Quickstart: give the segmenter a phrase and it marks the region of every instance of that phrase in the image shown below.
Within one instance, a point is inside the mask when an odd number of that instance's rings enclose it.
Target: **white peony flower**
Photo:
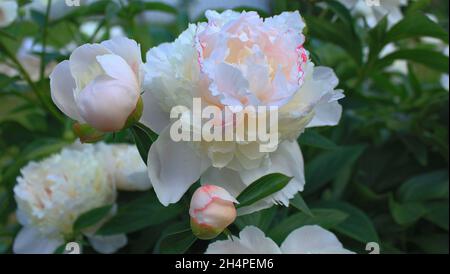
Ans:
[[[203,185],[194,192],[191,199],[189,212],[191,219],[191,227],[194,234],[201,239],[211,239],[216,237],[223,232],[226,227],[233,223],[236,217],[236,209],[234,205],[237,201],[223,188],[213,185]]]
[[[15,253],[52,253],[66,240],[72,236],[74,222],[83,213],[95,208],[115,203],[116,191],[113,181],[108,175],[103,164],[91,146],[87,146],[80,149],[65,149],[60,153],[38,162],[31,162],[21,170],[21,174],[17,179],[17,184],[14,189],[15,197],[18,206],[17,215],[19,222],[24,226],[15,239],[13,249]],[[103,246],[94,234],[96,227],[84,231],[90,241],[94,241],[98,251],[114,252],[126,244],[126,235],[117,235],[101,238]]]
[[[240,13],[228,10],[222,13],[206,11],[208,22],[190,26],[172,43],[165,43],[147,52],[146,74],[144,85],[144,110],[142,122],[160,135],[149,151],[148,165],[150,178],[161,203],[165,205],[177,202],[191,185],[201,177],[202,182],[221,186],[235,196],[257,179],[267,174],[278,172],[294,177],[285,188],[251,207],[244,207],[239,210],[241,214],[250,212],[279,203],[286,205],[297,192],[303,190],[304,182],[302,155],[296,139],[305,127],[336,125],[340,119],[342,108],[336,101],[344,96],[341,90],[335,90],[338,80],[331,68],[315,67],[303,46],[304,40],[302,33],[304,23],[298,12],[286,12],[264,20],[254,12]],[[173,107],[181,105],[192,108],[193,98],[200,98],[204,104],[218,106],[274,106],[278,107],[278,131],[280,143],[276,152],[260,152],[259,147],[260,143],[236,141],[230,142],[175,142],[171,139],[169,113]],[[234,122],[223,127],[235,127]]]
[[[116,189],[129,191],[140,190],[148,190],[151,186],[147,173],[147,168],[134,145],[120,144],[106,144],[101,142],[96,144],[85,144],[77,143],[62,150],[62,152],[40,162],[32,162],[22,169],[21,176],[17,179],[18,183],[14,190],[18,208],[17,215],[19,221],[24,227],[15,239],[14,253],[51,253],[73,234],[72,227],[74,222],[81,214],[94,208],[115,203]],[[83,235],[87,236],[93,248],[102,253],[113,253],[126,244],[127,240],[126,235],[101,236],[95,235],[95,231],[106,221],[108,217],[98,224],[83,231]],[[114,204],[110,217],[115,214],[116,208]]]
[[[441,84],[442,86],[445,90],[449,91],[449,75],[447,74],[443,74],[441,77]],[[444,49],[443,53],[447,56],[449,56],[449,48],[448,46]]]
[[[379,0],[379,5],[377,5],[377,1],[371,0],[338,0],[350,10],[351,10],[352,14],[363,17],[367,23],[370,28],[374,27],[380,20],[386,16],[388,21],[389,27],[400,21],[403,17],[401,10],[401,6],[404,6],[408,4],[408,0]]]
[[[17,15],[18,5],[16,1],[14,0],[0,0],[0,28],[5,27],[9,25],[16,19]]]
[[[58,64],[50,76],[51,95],[55,104],[68,116],[82,124],[86,123],[98,130],[104,132],[118,131],[125,127],[129,118],[135,114],[135,110],[139,109],[138,104],[140,100],[141,84],[141,54],[139,45],[135,41],[122,37],[118,37],[98,44],[85,44],[74,50],[69,59]]]
[[[280,247],[271,239],[265,236],[263,232],[256,227],[252,226],[247,226],[240,232],[239,237],[232,237],[232,239],[214,242],[209,245],[205,253],[208,254],[353,254],[354,252],[345,249],[334,234],[316,225],[307,225],[292,231],[284,241]]]
[[[97,152],[105,165],[107,171],[112,177],[118,190],[133,191],[143,191],[151,188],[151,183],[147,174],[147,167],[143,161],[135,145],[121,144],[112,144],[98,143],[94,145]]]

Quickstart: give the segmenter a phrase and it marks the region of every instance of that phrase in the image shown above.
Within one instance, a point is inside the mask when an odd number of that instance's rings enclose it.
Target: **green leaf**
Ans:
[[[425,206],[421,203],[414,202],[400,203],[396,202],[392,196],[391,196],[389,200],[389,206],[392,216],[397,224],[406,226],[415,223],[427,213]]]
[[[362,64],[362,47],[361,42],[358,36],[346,25],[340,22],[334,22],[332,23],[313,16],[305,16],[306,23],[308,30],[312,36],[316,38],[325,42],[329,42],[334,44],[340,47],[346,51],[348,55],[352,57],[356,64]]]
[[[416,13],[421,11],[422,10],[423,10],[429,6],[431,2],[431,0],[417,0],[409,4],[409,6],[407,9],[406,13],[407,15]]]
[[[240,193],[237,199],[239,203],[236,208],[238,208],[250,205],[274,193],[279,191],[285,187],[289,182],[293,178],[287,176],[280,173],[273,173],[264,176],[252,183]]]
[[[322,187],[328,182],[335,178],[338,173],[349,166],[352,166],[359,158],[366,147],[358,145],[359,146],[353,146],[341,147],[332,151],[326,152],[321,154],[315,158],[305,166],[306,185],[305,186],[305,195],[315,192]]]
[[[434,69],[440,72],[447,73],[449,72],[449,57],[439,52],[433,50],[427,49],[402,49],[389,54],[377,61],[375,67],[380,70],[392,64],[396,60],[403,60],[410,61],[424,65],[432,69]]]
[[[428,212],[423,218],[430,222],[447,231],[449,230],[449,202],[450,201],[446,200],[441,202],[436,202],[429,204],[426,205]]]
[[[74,221],[73,230],[75,232],[79,232],[84,229],[92,226],[97,224],[103,219],[111,212],[112,206],[113,205],[108,205],[96,208],[95,208],[86,212],[79,216],[75,222]]]
[[[431,234],[419,235],[411,238],[411,242],[412,242],[418,246],[425,252],[431,254],[448,254],[449,252],[449,234],[437,233],[439,234]]]
[[[400,201],[404,202],[423,201],[438,199],[448,199],[449,195],[449,181],[448,172],[445,170],[440,170],[432,172],[419,175],[411,178],[401,185],[397,192],[397,195]]]
[[[379,242],[379,238],[376,230],[370,218],[361,210],[349,204],[344,202],[331,201],[329,202],[320,202],[317,206],[321,208],[337,209],[345,213],[349,216],[342,222],[337,225],[334,229],[338,232],[360,242],[364,243],[373,242]]]
[[[275,227],[269,232],[269,237],[279,244],[294,230],[303,226],[308,225],[318,225],[326,229],[334,228],[348,217],[349,215],[339,210],[331,209],[312,209],[313,216],[310,216],[302,212],[294,214],[283,220]]]
[[[300,192],[298,192],[294,197],[294,198],[289,201],[290,205],[301,211],[309,216],[313,217],[313,214],[302,197]]]
[[[412,12],[406,16],[398,23],[391,28],[386,35],[385,44],[409,38],[426,37],[431,37],[436,38],[448,43],[449,39],[448,36],[448,32],[446,31],[438,24],[434,22],[425,15],[419,12]]]
[[[344,5],[337,1],[333,0],[329,1],[326,1],[326,3],[331,10],[344,22],[353,30],[354,22],[352,15],[351,16],[350,12]]]
[[[262,231],[267,232],[269,228],[277,213],[277,207],[273,206],[273,207],[255,212],[251,213],[252,214],[242,215],[237,217],[234,223],[240,230],[244,229],[247,226],[252,225],[257,227],[261,229]]]
[[[298,141],[301,146],[309,146],[324,149],[330,150],[338,148],[338,147],[334,142],[320,134],[314,130],[309,129],[302,133],[299,138]]]
[[[177,9],[173,6],[163,3],[159,2],[137,1],[131,1],[128,6],[129,10],[130,10],[131,14],[136,14],[140,13],[144,11],[156,11],[163,12],[176,15],[178,13]]]
[[[150,191],[143,194],[138,198],[126,204],[120,205],[117,214],[101,227],[96,233],[100,235],[110,235],[133,232],[147,227],[157,225],[176,217],[184,208],[181,203],[175,204],[165,207],[159,203],[154,191]]]
[[[159,136],[150,129],[144,125],[140,123],[136,123],[131,127],[131,131],[135,141],[137,147],[142,159],[143,159],[144,163],[147,163],[148,155],[149,150],[151,146],[156,140]]]
[[[182,254],[186,252],[189,248],[197,239],[192,232],[190,227],[183,223],[179,223],[172,226],[165,231],[162,236],[157,243],[155,247],[155,253],[168,254]]]

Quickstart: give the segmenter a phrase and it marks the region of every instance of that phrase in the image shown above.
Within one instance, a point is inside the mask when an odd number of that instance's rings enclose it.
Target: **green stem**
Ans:
[[[52,0],[48,0],[47,8],[46,11],[45,18],[42,35],[42,50],[40,56],[41,54],[40,73],[40,81],[42,81],[44,77],[45,71],[45,59],[47,43],[47,36],[49,19],[49,15],[51,11]]]

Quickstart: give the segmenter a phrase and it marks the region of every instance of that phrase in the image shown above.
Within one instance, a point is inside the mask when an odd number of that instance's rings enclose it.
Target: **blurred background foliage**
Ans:
[[[441,74],[448,74],[448,57],[441,52],[448,43],[448,1],[417,0],[402,8],[404,19],[390,28],[385,17],[372,29],[337,1],[301,0],[260,0],[242,4],[237,1],[229,1],[235,10],[257,10],[261,16],[271,16],[286,11],[299,10],[306,22],[307,48],[316,64],[332,67],[336,72],[346,96],[342,101],[344,112],[340,124],[335,127],[306,130],[299,140],[305,159],[306,186],[304,192],[296,196],[289,208],[275,207],[238,218],[231,230],[235,232],[250,224],[257,226],[279,243],[294,229],[305,224],[318,224],[333,231],[347,248],[364,254],[366,242],[380,242],[382,253],[448,253],[449,205],[449,191],[448,92],[440,84]],[[220,10],[225,1],[97,1],[72,8],[57,6],[63,0],[53,0],[55,5],[47,17],[45,6],[25,9],[32,1],[20,0],[21,11],[19,20],[0,31],[0,66],[13,67],[13,72],[3,69],[0,75],[0,253],[11,252],[11,244],[19,227],[14,215],[15,205],[12,189],[21,167],[31,160],[38,160],[75,141],[70,122],[51,103],[47,73],[55,63],[67,59],[73,48],[84,43],[101,41],[117,35],[125,35],[141,43],[143,57],[148,49],[163,42],[173,41],[190,23],[205,20],[202,12],[208,6]],[[170,253],[177,252],[203,252],[208,242],[195,240],[190,232],[186,233],[188,194],[178,204],[165,208],[159,204],[152,190],[145,193],[120,193],[119,214],[99,232],[104,235],[125,232],[129,233],[129,243],[121,252],[135,253],[146,252]],[[128,131],[106,137],[108,142],[133,142]],[[382,55],[386,45],[395,46],[395,51]],[[437,19],[431,20],[425,14],[433,14]],[[25,63],[23,56],[34,58]],[[33,42],[25,48],[27,39]]]

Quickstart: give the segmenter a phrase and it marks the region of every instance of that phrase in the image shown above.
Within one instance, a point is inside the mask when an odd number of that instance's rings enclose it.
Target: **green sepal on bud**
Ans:
[[[143,111],[143,102],[142,97],[139,97],[135,110],[130,114],[124,126],[124,129],[128,128],[132,126],[139,121],[142,115]]]
[[[82,143],[92,143],[100,140],[104,138],[105,133],[101,132],[87,124],[81,124],[77,122],[75,123],[74,123],[72,127],[75,134],[79,138]]]
[[[194,235],[198,238],[202,240],[210,240],[215,238],[220,235],[223,231],[223,229],[211,227],[211,226],[204,224],[199,224],[199,223],[195,221],[195,219],[191,217],[190,219],[191,229]]]

